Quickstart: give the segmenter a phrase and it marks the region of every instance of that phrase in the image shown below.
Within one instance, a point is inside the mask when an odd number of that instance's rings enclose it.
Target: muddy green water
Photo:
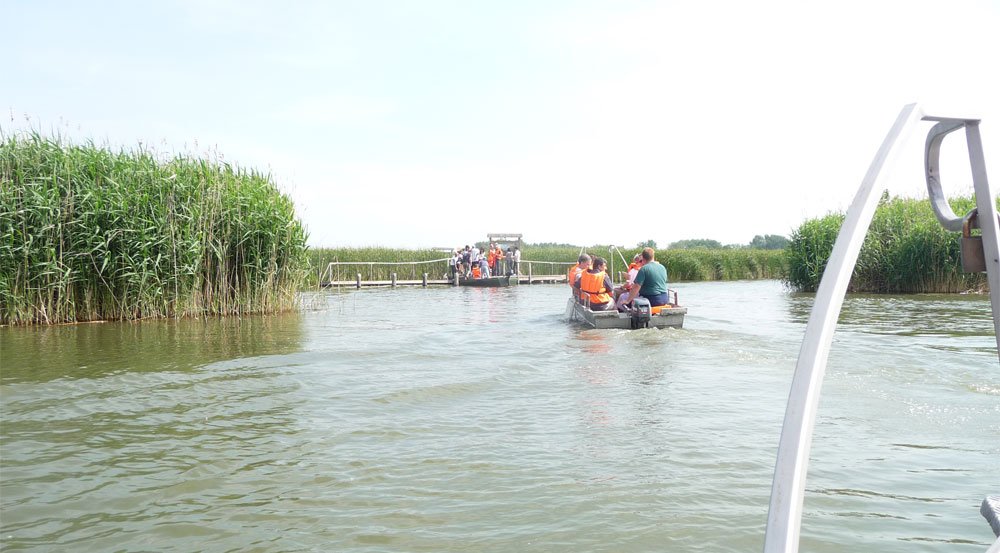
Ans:
[[[760,551],[782,415],[812,296],[789,294],[776,281],[677,284],[690,313],[683,330],[595,331],[568,326],[562,319],[567,289],[553,285],[499,289],[398,289],[319,294],[302,313],[264,318],[0,329],[0,544],[4,551],[320,551],[399,552]],[[1000,376],[987,298],[964,296],[849,297],[831,353],[816,429],[803,524],[803,551],[984,551],[994,537],[977,510],[985,494],[1000,493]]]

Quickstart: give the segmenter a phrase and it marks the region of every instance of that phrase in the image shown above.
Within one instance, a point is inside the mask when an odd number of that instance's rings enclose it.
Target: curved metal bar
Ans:
[[[939,160],[941,143],[946,135],[965,126],[967,121],[961,120],[946,120],[938,122],[929,132],[925,142],[925,172],[928,192],[930,199],[931,205],[938,220],[945,229],[954,232],[961,232],[963,224],[963,217],[955,214],[948,203],[941,186],[940,179],[940,169]]]
[[[992,313],[998,350],[1000,356],[1000,225],[996,203],[996,196],[993,192],[987,178],[984,152],[979,129],[979,120],[966,120],[965,124],[968,149],[982,237],[987,276],[990,292]]]
[[[827,360],[836,324],[851,275],[881,195],[881,189],[875,186],[882,168],[898,152],[896,145],[922,116],[916,104],[909,104],[902,109],[873,160],[849,209],[820,283],[806,329],[795,370],[785,414],[773,480],[764,546],[765,553],[794,553],[798,552],[804,491],[814,424]]]

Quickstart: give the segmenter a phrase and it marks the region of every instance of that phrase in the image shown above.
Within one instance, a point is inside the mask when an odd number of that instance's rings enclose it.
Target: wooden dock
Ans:
[[[448,271],[448,258],[434,260],[413,262],[329,262],[326,269],[319,277],[320,287],[331,288],[396,287],[409,286],[457,286],[456,282],[450,279],[430,278],[431,274],[442,275]],[[573,264],[569,263],[525,260],[521,262],[518,280],[518,284],[551,284],[566,283],[568,274],[561,272]],[[556,274],[534,274],[535,270],[540,268],[545,273],[559,272]],[[344,279],[347,275],[354,276],[350,281]],[[398,278],[401,275],[409,278]]]
[[[415,280],[411,279],[403,280],[398,279],[384,280],[363,280],[359,278],[352,280],[329,281],[320,283],[322,288],[350,288],[391,287],[417,286],[421,287],[438,286],[456,286],[455,282],[451,280],[426,278],[426,274],[424,278]],[[520,285],[531,284],[565,284],[567,280],[567,275],[521,275],[517,278]]]

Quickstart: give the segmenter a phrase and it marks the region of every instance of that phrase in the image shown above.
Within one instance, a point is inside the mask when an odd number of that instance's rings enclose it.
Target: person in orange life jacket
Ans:
[[[580,274],[591,267],[591,259],[589,255],[584,253],[579,256],[577,265],[572,266],[568,271],[568,283],[573,288]]]
[[[495,271],[495,265],[496,259],[495,246],[492,242],[489,246],[487,256],[487,262],[491,272]]]
[[[616,307],[620,310],[624,310],[626,305],[631,302],[633,283],[636,276],[643,262],[641,254],[636,254],[633,258],[632,263],[629,264],[626,283],[615,290],[616,296]]]
[[[601,256],[594,259],[592,268],[581,273],[574,284],[574,288],[578,289],[580,299],[585,305],[589,298],[589,306],[591,310],[596,311],[615,309],[615,303],[612,296],[613,284],[606,272],[607,263]]]
[[[502,250],[499,245],[496,245],[494,253],[494,264],[491,270],[495,275],[499,275],[504,272],[504,254]]]
[[[471,271],[471,277],[475,279],[477,279],[481,278],[482,274],[479,265],[473,265]]]

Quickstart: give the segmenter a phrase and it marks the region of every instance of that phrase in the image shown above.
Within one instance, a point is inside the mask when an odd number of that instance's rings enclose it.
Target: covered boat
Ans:
[[[675,290],[669,290],[668,294],[673,298],[673,302],[664,306],[650,307],[649,302],[643,298],[637,298],[633,303],[633,307],[629,311],[621,312],[616,310],[606,311],[594,311],[573,297],[568,300],[567,311],[570,321],[579,323],[597,329],[682,328],[687,309],[678,305]]]

